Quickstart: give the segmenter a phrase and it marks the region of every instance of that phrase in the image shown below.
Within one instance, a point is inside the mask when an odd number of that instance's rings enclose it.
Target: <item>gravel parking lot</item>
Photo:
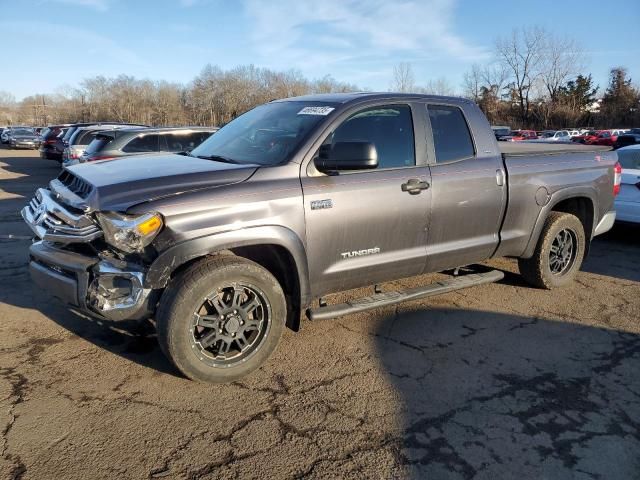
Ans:
[[[18,212],[35,190],[57,174],[58,163],[37,158],[37,152],[1,150],[0,160],[0,478],[120,478],[346,478],[495,479],[500,478],[599,479],[638,479],[640,469],[640,228],[618,227],[593,243],[591,254],[576,282],[567,289],[550,292],[529,288],[520,280],[513,260],[496,260],[488,263],[507,272],[504,282],[327,322],[305,322],[301,333],[288,332],[268,364],[241,382],[222,386],[193,383],[180,376],[158,350],[152,322],[107,323],[80,317],[31,285],[27,270],[27,249],[31,237]],[[394,283],[406,285],[431,281],[428,276]]]

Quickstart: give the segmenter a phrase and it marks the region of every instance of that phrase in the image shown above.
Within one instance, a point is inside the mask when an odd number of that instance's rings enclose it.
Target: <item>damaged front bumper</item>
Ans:
[[[111,320],[140,319],[152,315],[157,292],[144,287],[145,273],[142,267],[128,264],[118,265],[103,259],[58,248],[42,241],[31,244],[29,266],[32,279],[37,286],[49,292],[71,306],[91,315]]]

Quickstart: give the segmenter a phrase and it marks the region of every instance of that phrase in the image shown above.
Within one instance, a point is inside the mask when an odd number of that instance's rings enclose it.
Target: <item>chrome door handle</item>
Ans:
[[[410,194],[413,195],[419,194],[421,191],[430,188],[430,183],[426,181],[422,181],[417,178],[412,178],[405,183],[401,184],[401,190]]]
[[[504,178],[504,173],[502,169],[497,169],[496,172],[496,182],[498,186],[503,186],[504,184],[505,176]]]

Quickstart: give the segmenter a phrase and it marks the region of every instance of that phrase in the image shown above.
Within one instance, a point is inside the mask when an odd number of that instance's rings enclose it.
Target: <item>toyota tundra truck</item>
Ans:
[[[352,93],[304,96],[268,102],[240,116],[188,154],[145,155],[67,167],[47,188],[40,188],[21,214],[36,236],[29,250],[31,275],[34,283],[83,313],[111,321],[153,318],[162,350],[185,376],[200,381],[229,382],[250,373],[268,359],[287,326],[297,331],[303,312],[312,320],[330,318],[500,280],[503,271],[465,267],[496,257],[516,257],[522,277],[534,287],[550,289],[564,286],[576,276],[593,237],[611,229],[615,219],[614,200],[621,180],[616,154],[608,148],[567,144],[503,143],[500,147],[485,117],[474,103],[462,98],[387,93]],[[384,282],[431,272],[453,272],[446,280],[398,292],[382,288]],[[343,303],[327,302],[328,294],[371,285],[370,295]]]

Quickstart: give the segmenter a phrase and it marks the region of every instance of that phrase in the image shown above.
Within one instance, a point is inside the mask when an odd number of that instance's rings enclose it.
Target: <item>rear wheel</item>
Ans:
[[[573,281],[581,266],[585,250],[585,234],[583,226],[579,219],[571,214],[559,212],[551,212],[546,220],[533,256],[528,259],[519,259],[518,263],[520,272],[524,279],[530,284],[537,287],[549,289],[561,287]]]
[[[238,257],[226,256],[207,259],[194,265],[173,280],[163,295],[157,317],[158,337],[161,348],[178,369],[190,379],[220,383],[232,381],[248,374],[260,366],[276,348],[284,328],[286,317],[286,302],[281,286],[269,272],[255,263]]]

